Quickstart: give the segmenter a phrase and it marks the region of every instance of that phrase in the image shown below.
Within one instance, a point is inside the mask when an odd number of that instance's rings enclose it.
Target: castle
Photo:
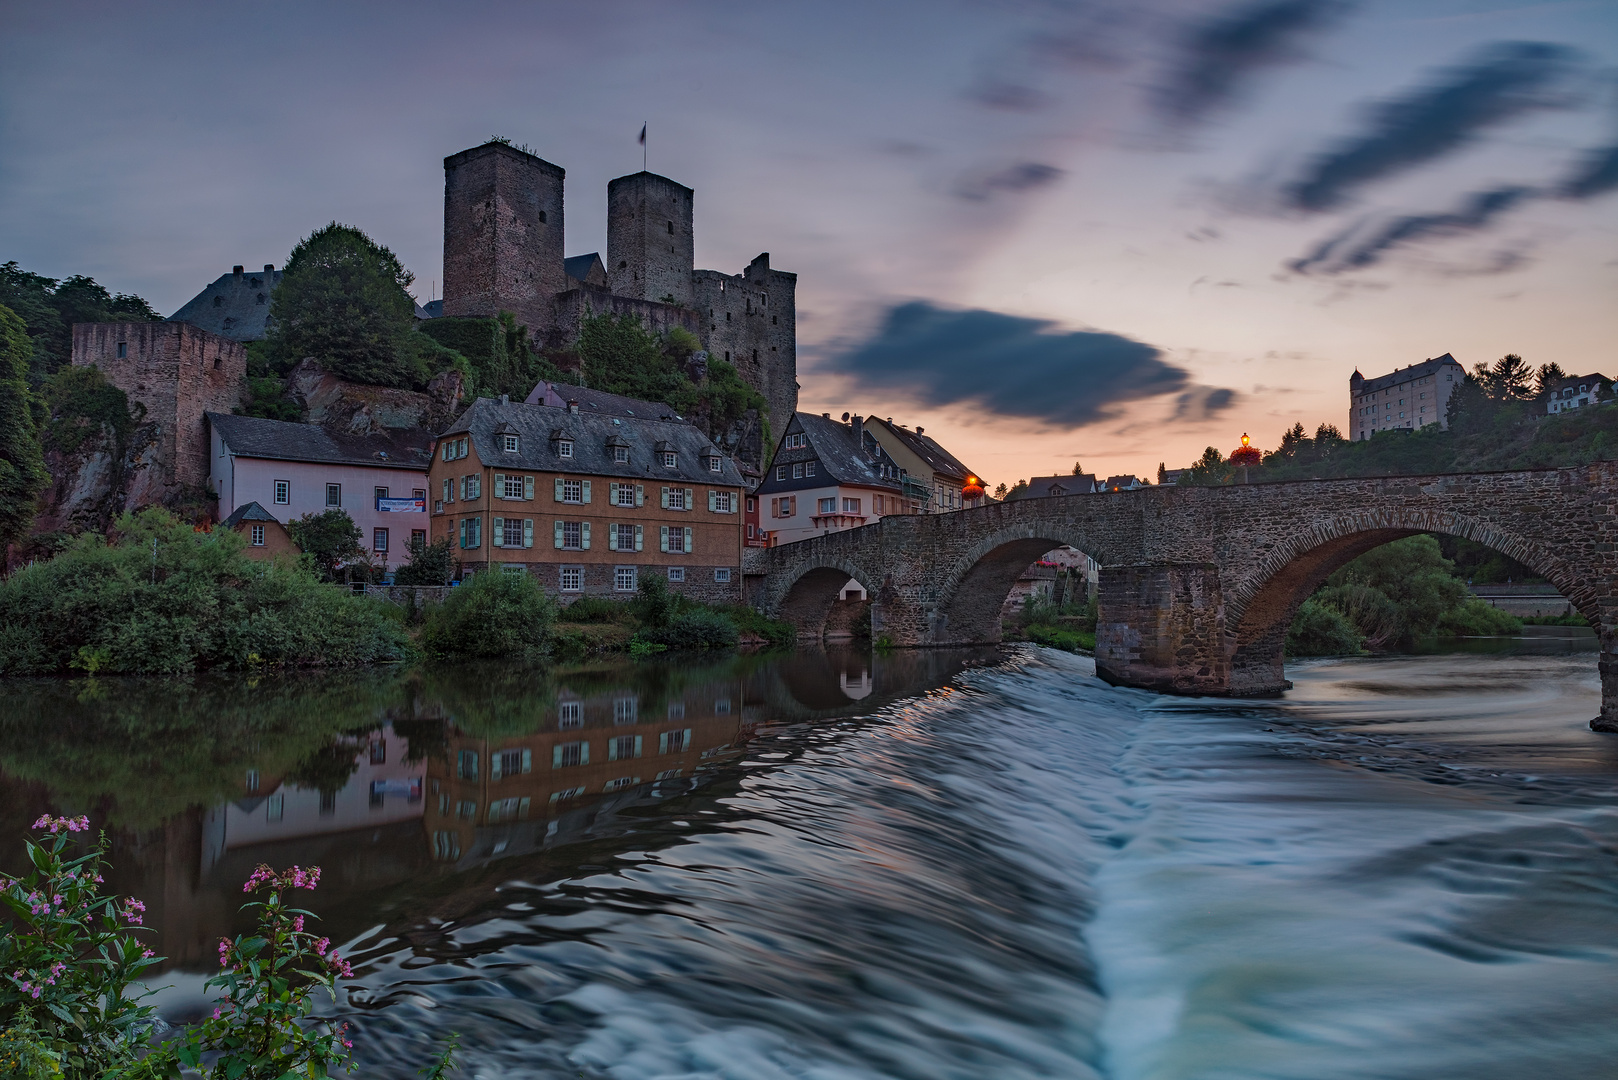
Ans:
[[[783,427],[796,411],[795,274],[772,270],[767,253],[757,256],[741,275],[694,268],[694,190],[645,170],[609,182],[606,260],[597,255],[564,256],[564,168],[496,140],[445,158],[443,300],[427,311],[446,316],[488,317],[510,310],[540,345],[555,346],[573,341],[585,316],[608,313],[635,315],[653,332],[680,326],[694,333],[712,358],[727,360],[768,402],[773,423]]]

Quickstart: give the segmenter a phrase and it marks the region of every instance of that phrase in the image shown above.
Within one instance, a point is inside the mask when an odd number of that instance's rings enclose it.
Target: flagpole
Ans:
[[[648,142],[647,137],[647,133],[649,126],[649,122],[643,121],[643,130],[641,139],[643,150],[643,172],[647,170],[647,148]]]

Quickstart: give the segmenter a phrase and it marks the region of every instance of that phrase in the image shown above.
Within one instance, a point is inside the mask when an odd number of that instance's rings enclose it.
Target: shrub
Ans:
[[[632,650],[636,643],[657,646],[673,650],[686,650],[735,647],[739,637],[737,626],[723,613],[708,609],[698,608],[683,611],[669,619],[667,625],[662,627],[648,626],[637,633],[631,643]]]
[[[7,307],[0,305],[0,570],[4,569],[6,548],[25,534],[33,521],[37,496],[48,480],[36,427],[35,406],[27,379],[33,346],[22,320]]]
[[[249,668],[263,665],[322,666],[380,663],[403,659],[411,651],[397,609],[320,584],[306,569],[288,560],[257,562],[243,555],[244,539],[229,531],[198,532],[161,509],[153,508],[119,519],[115,543],[94,535],[80,535],[56,558],[20,570],[0,586],[0,675],[58,674],[78,669],[89,674],[176,674],[204,668]]]
[[[1042,645],[1076,653],[1093,651],[1095,647],[1095,636],[1093,631],[1086,631],[1045,623],[1036,623],[1025,628],[1026,639]]]
[[[1445,612],[1440,618],[1437,629],[1441,636],[1506,636],[1520,633],[1524,621],[1475,597],[1469,597],[1461,604]]]
[[[1294,656],[1325,656],[1358,654],[1361,650],[1362,638],[1352,621],[1336,608],[1311,597],[1302,604],[1288,632],[1285,648],[1286,654]]]
[[[676,599],[668,590],[666,579],[659,572],[640,575],[637,590],[637,598],[633,601],[634,613],[646,628],[658,631],[668,626],[676,607]]]
[[[428,654],[441,658],[489,657],[535,659],[542,657],[548,649],[551,628],[556,616],[556,607],[528,573],[496,571],[479,574],[451,592],[443,604],[430,609],[424,622],[421,641]]]
[[[454,575],[455,561],[449,540],[445,538],[414,549],[408,562],[395,571],[394,580],[397,585],[422,586],[445,586]]]
[[[361,530],[347,513],[339,508],[332,508],[317,514],[307,513],[287,523],[288,533],[301,552],[308,556],[326,581],[336,580],[345,564],[364,555]]]
[[[749,605],[732,605],[720,609],[736,626],[741,633],[763,638],[770,648],[792,648],[797,644],[797,630],[793,624],[785,620],[768,618]]]

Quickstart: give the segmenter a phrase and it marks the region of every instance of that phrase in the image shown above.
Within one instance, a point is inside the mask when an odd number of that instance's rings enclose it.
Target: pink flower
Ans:
[[[330,945],[329,938],[321,938],[316,943],[316,949],[317,955],[324,957]]]
[[[299,933],[303,932],[304,926],[304,919],[302,915],[298,915],[294,919],[293,923],[294,931]]]
[[[143,959],[152,957],[154,954],[153,950],[147,948],[143,949],[142,956]]]

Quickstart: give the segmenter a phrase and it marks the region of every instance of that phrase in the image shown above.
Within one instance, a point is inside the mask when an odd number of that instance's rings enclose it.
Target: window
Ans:
[[[527,819],[531,800],[527,797],[512,797],[494,801],[489,804],[486,820],[486,824],[497,824],[504,821]],[[503,847],[503,843],[495,846],[496,853]]]
[[[471,474],[462,478],[461,495],[464,500],[475,500],[481,497],[481,474]]]
[[[465,800],[457,802],[457,814],[461,819],[468,820],[475,820],[477,811],[477,805],[476,801]]]
[[[579,797],[586,793],[585,787],[573,787],[552,793],[550,797],[550,802],[554,803]]]
[[[558,441],[558,456],[565,459],[569,459],[573,458],[574,445],[572,440],[563,439]]]
[[[620,551],[631,551],[640,550],[642,543],[641,526],[624,523],[609,524],[609,549]]]
[[[388,550],[388,529],[384,528],[377,528],[373,530],[373,550],[380,553],[386,553]]]
[[[614,723],[619,725],[636,723],[638,715],[638,705],[636,697],[621,697],[614,700]]]
[[[608,746],[609,760],[623,760],[632,759],[640,756],[641,736],[633,735],[617,736],[610,740]]]
[[[614,483],[610,490],[610,501],[614,505],[625,507],[633,507],[638,505],[639,500],[637,496],[639,486],[625,483]]]
[[[426,497],[426,489],[412,489],[412,498],[419,500],[425,501]]]
[[[677,454],[673,451],[666,451],[661,453],[661,464],[666,468],[675,468],[677,464]]]
[[[282,505],[288,504],[290,500],[290,482],[286,480],[274,480],[273,493],[274,503]]]
[[[634,786],[639,780],[635,777],[625,776],[608,781],[604,786],[603,791],[610,793],[626,789]]]
[[[751,513],[756,512],[757,509],[756,498],[749,495],[746,500],[746,512]]]
[[[787,518],[795,515],[795,496],[787,496],[772,500],[774,517]]]
[[[694,530],[690,527],[668,526],[660,526],[660,550],[665,552],[684,553],[690,553],[693,549]]]
[[[786,435],[784,442],[784,447],[790,449],[801,448],[807,445],[806,435],[801,432]]]
[[[716,568],[714,572],[714,579],[716,583],[729,583],[731,580],[732,570],[729,568]]]
[[[251,542],[252,546],[265,546],[265,526],[261,524],[256,524],[251,526]]]
[[[614,568],[614,585],[615,591],[624,592],[632,592],[636,591],[637,584],[636,567],[630,566],[626,567],[622,566]]]
[[[804,476],[804,466],[801,462],[792,464],[792,475],[794,479],[801,478]]]
[[[667,509],[676,510],[687,510],[691,507],[687,504],[686,489],[675,487],[665,488],[665,505]]]
[[[821,514],[828,514],[835,513],[837,501],[834,497],[832,498],[823,498],[818,501],[818,512]]]
[[[340,484],[334,484],[330,483],[326,485],[326,498],[325,505],[329,507],[341,507],[341,495]]]
[[[629,458],[629,452],[627,447],[618,446],[613,448],[614,462],[620,464],[628,463]]]
[[[491,756],[492,778],[531,772],[531,751],[518,748],[501,750]]]
[[[755,526],[750,523],[747,526],[747,530],[746,534],[748,539],[753,539],[755,536]]]
[[[378,500],[389,498],[389,489],[386,487],[375,487],[373,490],[374,498]]]
[[[578,701],[560,702],[558,710],[558,729],[563,730],[572,730],[581,728],[583,723],[582,712],[582,702]]]
[[[718,473],[722,471],[722,458],[715,456],[710,456],[708,460],[709,466],[709,471]]]
[[[455,482],[453,478],[445,478],[442,482],[442,502],[453,502],[455,498]]]
[[[685,569],[682,567],[668,567],[668,580],[671,582],[684,582],[685,578]]]
[[[675,230],[674,225],[672,221],[667,221],[667,233],[670,235],[674,235]]]
[[[561,536],[561,547],[566,550],[583,550],[582,535],[582,522],[558,522]]]
[[[369,764],[374,765],[385,764],[387,759],[387,747],[385,739],[377,739],[369,743]]]
[[[861,512],[861,500],[852,498],[843,498],[843,510],[845,513],[858,514]]]
[[[245,791],[250,794],[256,793],[260,785],[260,775],[259,770],[247,770],[245,777]]]
[[[731,711],[731,702],[729,698],[716,700],[713,707],[715,716],[721,716],[730,715]]]
[[[553,750],[553,768],[588,764],[588,743],[584,741],[579,741],[565,744],[558,744]]]
[[[459,858],[461,851],[458,835],[451,831],[434,831],[434,854],[436,859],[440,861],[451,861]]]
[[[730,514],[735,512],[735,503],[736,495],[732,492],[716,492],[710,492],[710,508],[713,512]]]
[[[531,479],[520,475],[502,475],[498,477],[497,493],[501,498],[511,500],[519,500],[531,497],[532,486]]]
[[[682,770],[677,768],[675,769],[664,770],[657,773],[654,779],[657,781],[663,781],[678,778],[681,774]]]
[[[123,359],[127,358],[128,350],[126,342],[118,342],[116,348],[116,354],[118,359]]]
[[[464,549],[475,549],[481,547],[481,518],[462,518],[459,527],[459,534],[460,546]]]
[[[266,811],[266,821],[271,822],[279,822],[283,819],[284,807],[284,793],[278,792],[269,796],[265,801]]]
[[[566,503],[581,504],[583,500],[583,481],[576,479],[564,479],[559,482],[561,497],[558,501]]]
[[[500,532],[501,546],[509,548],[518,548],[525,547],[524,527],[524,519],[514,518],[497,519],[501,525]]]
[[[465,780],[476,780],[478,776],[478,755],[477,751],[463,750],[458,753],[457,766],[457,778]]]
[[[664,754],[671,753],[681,753],[690,748],[691,729],[681,729],[661,733],[659,739],[659,752]]]
[[[787,467],[783,465],[776,468],[776,480],[780,481],[787,479]]]
[[[817,462],[813,461],[805,462],[805,475],[811,477],[815,476],[817,473]]]
[[[560,579],[559,583],[560,591],[567,592],[577,592],[582,590],[583,574],[583,566],[565,566],[560,569]]]
[[[502,448],[503,452],[512,453],[518,452],[519,448],[519,436],[514,433],[502,433]]]
[[[423,529],[411,530],[410,545],[410,551],[420,553],[427,545],[427,530]]]

